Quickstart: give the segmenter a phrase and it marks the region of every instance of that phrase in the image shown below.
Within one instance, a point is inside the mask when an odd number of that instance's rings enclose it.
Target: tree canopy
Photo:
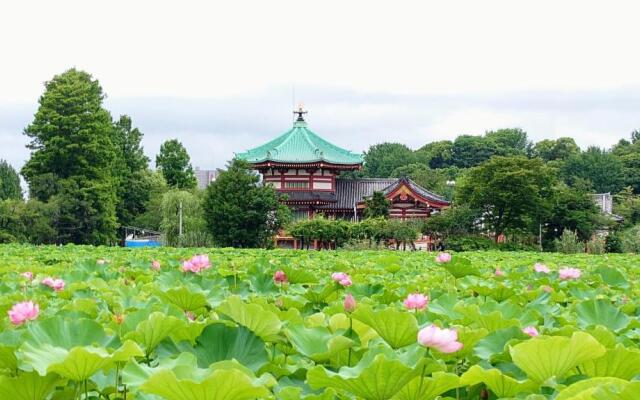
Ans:
[[[206,191],[204,202],[204,213],[209,230],[215,243],[221,246],[246,247],[262,247],[267,245],[271,238],[290,218],[289,209],[278,201],[278,197],[273,187],[258,185],[259,177],[250,169],[250,165],[246,162],[235,158],[229,164],[226,170],[220,173],[217,179],[209,185]]]
[[[482,218],[485,225],[497,237],[509,230],[526,229],[532,220],[539,221],[544,211],[545,199],[549,197],[553,181],[553,175],[549,168],[539,159],[529,159],[523,156],[504,157],[496,156],[476,167],[470,169],[457,186],[455,197],[456,202],[468,205],[470,208],[482,210]]]
[[[22,190],[20,184],[20,177],[14,168],[6,161],[0,159],[0,200],[15,199],[22,199]]]
[[[195,188],[197,184],[193,169],[190,163],[190,158],[188,153],[182,144],[176,139],[166,141],[161,145],[159,153],[156,158],[156,166],[162,173],[167,183],[171,187],[181,189],[191,189]]]
[[[44,201],[54,201],[60,205],[57,229],[60,242],[103,244],[111,243],[115,239],[116,219],[116,187],[113,168],[117,153],[111,116],[102,106],[104,95],[99,82],[86,72],[70,69],[45,83],[45,91],[39,100],[39,107],[31,124],[23,131],[31,140],[28,147],[32,152],[30,158],[22,169],[22,173],[29,184],[31,197]]]

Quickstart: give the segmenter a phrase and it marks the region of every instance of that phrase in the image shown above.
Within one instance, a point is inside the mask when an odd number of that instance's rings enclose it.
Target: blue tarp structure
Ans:
[[[141,239],[128,239],[130,240],[125,240],[125,247],[157,247],[161,246],[160,242],[155,240]]]

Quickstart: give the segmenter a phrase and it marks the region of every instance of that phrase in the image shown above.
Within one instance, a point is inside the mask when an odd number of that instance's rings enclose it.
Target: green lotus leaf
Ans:
[[[521,325],[518,319],[508,319],[504,317],[501,311],[497,311],[487,312],[482,310],[476,305],[467,305],[465,306],[460,306],[456,307],[456,311],[465,316],[465,320],[470,324],[477,324],[479,327],[484,328],[491,332],[511,327],[517,327]]]
[[[606,350],[598,341],[588,334],[581,332],[575,332],[570,338],[564,337],[550,337],[542,336],[531,339],[511,347],[510,353],[514,363],[532,379],[537,382],[541,383],[552,377],[561,377],[571,369],[590,360],[598,358],[605,354]]]
[[[560,391],[555,400],[590,400],[593,398],[592,394],[599,388],[614,385],[624,385],[628,383],[627,381],[617,378],[607,377],[596,377],[577,382]]]
[[[9,400],[46,400],[53,391],[61,377],[54,374],[49,374],[45,376],[41,376],[35,372],[21,372],[17,377],[0,376],[0,398]]]
[[[629,288],[629,283],[621,271],[618,269],[606,266],[599,266],[595,271],[601,276],[603,281],[609,285],[614,287],[625,288]]]
[[[126,334],[124,339],[131,339],[142,345],[145,350],[146,355],[151,354],[161,341],[167,338],[175,331],[187,323],[173,316],[168,316],[160,312],[154,312],[149,315],[148,319],[139,323],[134,331]]]
[[[456,256],[452,258],[451,262],[443,264],[444,269],[457,279],[462,278],[466,276],[480,276],[479,269],[472,265],[469,259],[462,257]]]
[[[466,386],[483,383],[496,395],[500,398],[505,397],[513,397],[520,393],[526,393],[537,390],[539,384],[529,380],[520,381],[506,375],[501,371],[495,368],[489,369],[484,369],[478,365],[474,365],[460,377],[460,384]]]
[[[474,350],[475,355],[482,359],[491,361],[495,357],[501,354],[505,351],[505,346],[510,342],[514,340],[523,340],[528,338],[519,327],[509,327],[509,328],[498,330],[490,334],[479,341],[475,347]]]
[[[302,325],[291,325],[285,330],[285,334],[295,349],[300,353],[308,357],[317,362],[327,361],[334,355],[341,351],[345,350],[352,346],[353,341],[341,335],[332,333],[328,328],[319,326],[307,328]]]
[[[266,341],[276,341],[279,337],[279,333],[282,327],[282,323],[276,314],[264,308],[257,304],[245,304],[239,296],[231,296],[217,308],[219,312],[227,316],[237,323],[244,326]]]
[[[598,300],[591,300],[582,302],[576,306],[576,311],[580,326],[584,328],[596,325],[602,325],[614,331],[618,331],[626,328],[630,321],[629,317],[624,314],[617,308],[611,305],[609,301],[602,299]]]
[[[76,346],[89,346],[94,345],[101,346],[105,346],[113,339],[106,335],[102,326],[97,321],[86,319],[69,319],[58,316],[33,323],[28,325],[24,341],[35,346],[42,344],[48,344],[55,347],[66,349],[70,349]]]
[[[335,400],[336,396],[335,391],[331,389],[325,390],[319,394],[303,394],[303,388],[294,386],[286,386],[277,392],[277,399],[280,400]]]
[[[235,359],[255,372],[269,359],[265,348],[265,344],[262,340],[249,330],[243,326],[235,327],[230,327],[219,323],[207,326],[196,340],[196,345],[193,350],[197,357],[199,367],[205,368],[218,361]]]
[[[134,362],[128,364],[123,371],[123,382],[136,387],[147,393],[161,396],[167,400],[238,400],[264,398],[270,393],[267,387],[274,384],[273,378],[266,374],[258,380],[249,370],[234,362],[222,362],[213,364],[210,368],[204,369],[196,367],[196,357],[190,353],[181,353],[177,359],[171,360],[161,360],[158,366],[154,368]]]
[[[359,306],[352,315],[353,318],[369,326],[377,332],[392,348],[397,349],[417,342],[418,325],[414,315],[406,311],[401,311],[393,307],[389,307],[381,310],[374,311],[370,306],[364,304]]]
[[[327,371],[323,366],[317,366],[310,369],[307,374],[307,380],[310,386],[315,389],[326,388],[332,388],[346,391],[365,400],[385,400],[390,399],[415,377],[421,374],[421,368],[425,361],[423,357],[414,368],[407,365],[399,359],[391,359],[385,354],[375,354],[370,352],[354,367],[341,367],[338,373]]]
[[[394,396],[393,395],[392,400],[431,400],[444,393],[460,386],[460,378],[455,374],[443,372],[434,372],[431,377],[426,377],[422,380],[420,376],[414,378],[406,385]]]
[[[370,340],[375,338],[379,335],[371,327],[363,323],[358,320],[352,319],[352,329],[356,334],[362,347],[367,347]],[[333,333],[340,329],[347,331],[349,328],[349,317],[343,313],[339,313],[330,317],[329,322],[329,327]]]
[[[18,369],[18,361],[15,353],[16,349],[20,344],[22,342],[21,335],[18,331],[11,330],[0,333],[0,369],[4,369],[14,371]]]
[[[282,268],[285,273],[290,284],[313,284],[318,283],[318,279],[312,272],[307,269],[298,267],[286,266]]]
[[[594,400],[637,400],[640,392],[640,381],[635,381],[633,382],[626,382],[618,384],[601,385],[591,392],[591,398]]]
[[[159,290],[157,293],[158,297],[170,303],[175,305],[184,311],[193,311],[208,306],[209,304],[204,293],[191,290],[185,286],[179,286],[181,287],[164,290]]]
[[[585,362],[578,367],[581,373],[593,377],[615,377],[623,379],[630,380],[640,373],[640,350],[633,348],[625,348],[621,344],[612,349],[607,349],[606,353],[601,357],[596,359]]]

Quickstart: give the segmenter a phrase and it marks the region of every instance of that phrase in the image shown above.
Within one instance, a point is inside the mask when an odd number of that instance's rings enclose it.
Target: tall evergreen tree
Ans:
[[[15,199],[22,199],[22,190],[20,186],[20,179],[18,174],[14,168],[4,160],[0,160],[0,200]]]
[[[245,247],[260,247],[268,245],[270,239],[289,219],[290,213],[287,207],[279,202],[275,190],[270,186],[258,186],[259,177],[251,171],[249,164],[235,158],[229,165],[226,171],[222,172],[216,180],[209,185],[206,191],[204,202],[204,211],[209,230],[216,244],[222,246]]]
[[[365,200],[365,204],[364,215],[365,218],[375,218],[379,217],[388,218],[390,211],[391,203],[392,202],[385,198],[383,193],[379,191],[375,191],[371,197]]]
[[[22,173],[29,184],[31,196],[42,201],[57,201],[60,207],[57,229],[59,242],[99,244],[111,243],[115,239],[116,217],[115,209],[116,199],[116,186],[113,176],[113,165],[117,152],[113,140],[113,128],[111,116],[102,106],[104,94],[99,82],[86,72],[70,69],[45,83],[45,91],[39,100],[39,107],[31,124],[23,131],[31,140],[27,147],[32,151],[31,157],[22,169]]]
[[[149,159],[144,153],[141,143],[143,135],[138,128],[133,128],[131,118],[124,114],[114,125],[114,142],[117,152],[116,162],[114,164],[114,174],[118,182],[117,189],[118,202],[117,207],[117,215],[120,225],[131,225],[136,217],[145,211],[145,204],[148,200],[151,186],[151,182],[147,173]]]
[[[176,139],[172,139],[164,142],[161,146],[160,151],[156,158],[156,166],[162,173],[167,183],[171,187],[181,189],[192,189],[196,187],[197,182],[190,162],[190,158],[188,153],[182,144]]]

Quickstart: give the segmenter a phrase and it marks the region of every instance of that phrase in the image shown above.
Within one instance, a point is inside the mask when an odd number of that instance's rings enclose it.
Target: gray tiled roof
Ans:
[[[336,203],[336,193],[326,192],[297,191],[282,191],[277,193],[281,196],[286,194],[287,200],[294,201],[305,201],[303,202],[314,201],[327,202]]]
[[[425,189],[409,179],[405,178],[363,178],[359,179],[336,179],[336,203],[324,206],[326,208],[353,209],[354,205],[373,195],[374,192],[379,191],[387,194],[395,188],[401,181],[405,181],[412,189],[424,197],[431,200],[448,203],[445,199]]]

